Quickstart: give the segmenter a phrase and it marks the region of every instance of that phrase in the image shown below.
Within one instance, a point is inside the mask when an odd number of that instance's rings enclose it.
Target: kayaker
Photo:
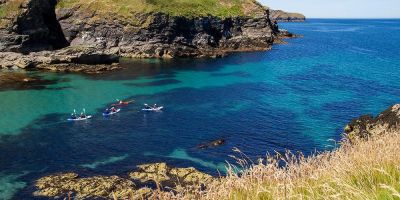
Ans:
[[[145,105],[145,109],[152,109],[152,107],[147,104],[143,104]]]
[[[76,119],[77,118],[75,113],[72,113],[71,115],[71,119]]]
[[[157,108],[157,104],[154,104],[153,107],[153,109],[156,109]]]
[[[104,113],[107,114],[111,113],[109,112],[111,111],[107,108]]]
[[[80,115],[80,118],[84,119],[85,117],[86,119],[86,115],[82,112]]]
[[[116,112],[117,111],[115,107],[112,107],[111,110],[111,112]]]

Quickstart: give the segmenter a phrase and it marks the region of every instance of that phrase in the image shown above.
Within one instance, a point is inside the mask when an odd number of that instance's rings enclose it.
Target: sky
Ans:
[[[400,18],[400,0],[257,0],[261,3],[273,9],[278,9],[293,12],[299,12],[303,14],[309,18]]]

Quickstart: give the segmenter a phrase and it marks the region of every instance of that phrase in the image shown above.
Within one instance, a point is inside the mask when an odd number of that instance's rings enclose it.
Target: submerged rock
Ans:
[[[371,115],[365,115],[358,118],[354,119],[346,126],[344,130],[346,134],[346,138],[351,141],[355,140],[359,138],[364,139],[382,134],[393,131],[400,131],[400,104],[396,104],[381,113],[375,118]]]
[[[207,143],[201,144],[198,145],[197,148],[202,149],[210,148],[211,147],[215,147],[225,144],[225,140],[223,139],[217,139],[219,140],[215,140]]]
[[[36,76],[32,76],[25,73],[13,72],[2,72],[4,73],[0,73],[0,91],[5,90],[19,90],[40,89],[45,89],[47,85],[55,84],[58,81],[52,80],[44,80],[40,78],[42,77]]]

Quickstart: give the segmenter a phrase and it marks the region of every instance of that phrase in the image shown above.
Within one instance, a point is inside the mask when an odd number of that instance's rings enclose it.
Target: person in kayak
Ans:
[[[86,114],[83,113],[83,111],[80,115],[80,118],[84,119],[85,117],[86,119]]]
[[[114,107],[113,107],[111,108],[111,112],[115,112],[113,113],[117,112],[116,108]]]
[[[107,114],[111,113],[109,112],[111,111],[107,108],[104,113]]]
[[[155,109],[157,109],[157,104],[154,104],[152,108]]]
[[[77,117],[75,113],[72,113],[70,118],[73,119],[77,119]]]
[[[146,110],[147,109],[152,109],[152,107],[147,104],[144,104]]]

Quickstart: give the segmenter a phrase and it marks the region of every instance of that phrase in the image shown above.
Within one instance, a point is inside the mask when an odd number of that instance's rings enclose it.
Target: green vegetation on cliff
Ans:
[[[57,8],[68,8],[79,7],[83,10],[90,10],[94,11],[98,14],[109,14],[111,13],[126,17],[132,16],[132,14],[141,13],[157,13],[157,12],[169,14],[174,16],[197,17],[210,15],[222,18],[236,16],[254,16],[255,14],[263,12],[265,8],[254,0],[170,0],[168,1],[162,0],[99,0],[95,1],[79,0],[60,0]]]
[[[19,15],[21,10],[21,6],[24,2],[24,0],[11,0],[6,3],[0,4],[0,28],[7,28],[12,20],[17,16]]]

